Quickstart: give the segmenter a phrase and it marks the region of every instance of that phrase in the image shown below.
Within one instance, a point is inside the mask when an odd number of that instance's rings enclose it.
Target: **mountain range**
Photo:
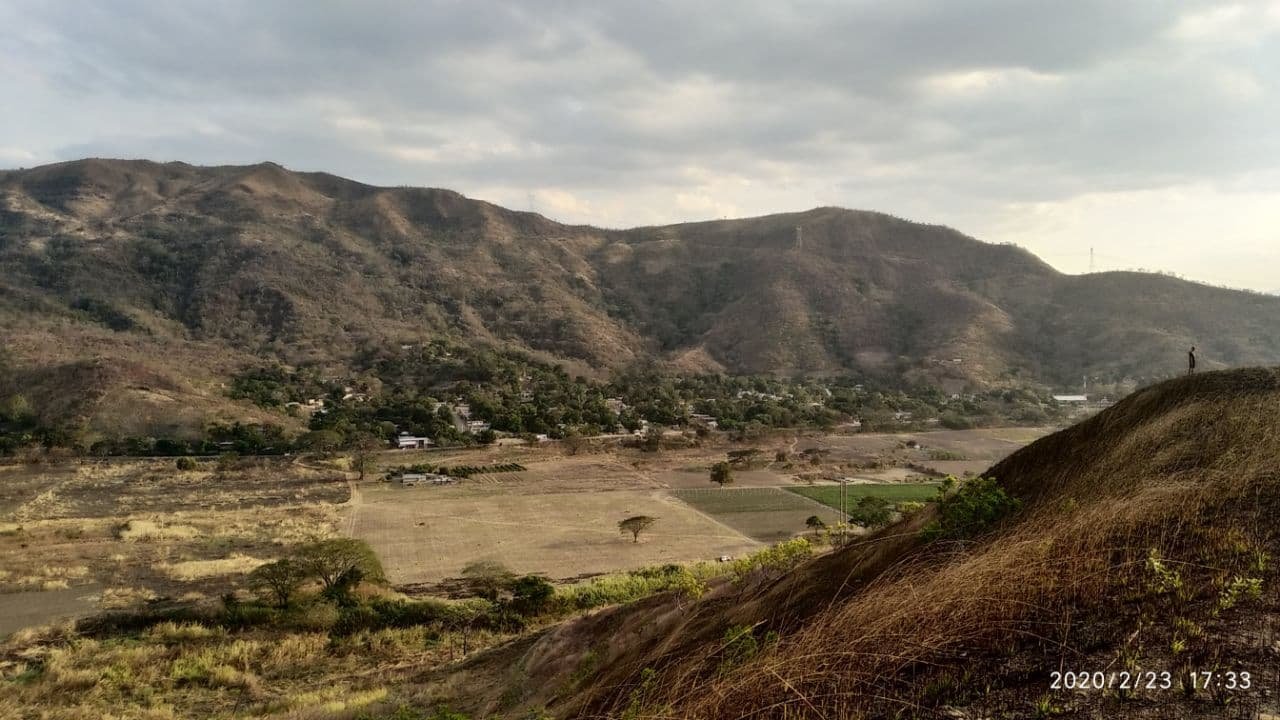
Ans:
[[[215,167],[133,160],[88,159],[0,173],[0,317],[5,329],[6,383],[27,388],[62,388],[58,404],[90,405],[115,392],[146,413],[221,405],[221,385],[235,368],[266,360],[342,367],[362,347],[441,337],[518,349],[590,376],[650,362],[674,371],[807,375],[853,374],[906,378],[957,387],[1018,380],[1075,388],[1087,377],[1094,382],[1141,381],[1180,371],[1188,345],[1199,345],[1207,368],[1272,363],[1280,356],[1280,297],[1217,288],[1160,275],[1125,272],[1064,275],[1020,247],[985,243],[946,227],[916,223],[879,213],[825,207],[799,213],[620,230],[563,224],[440,189],[376,187],[322,173],[294,172],[273,164]]]

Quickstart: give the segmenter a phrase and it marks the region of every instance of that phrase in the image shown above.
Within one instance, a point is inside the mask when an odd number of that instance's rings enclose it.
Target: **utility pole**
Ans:
[[[802,226],[799,225],[795,226],[796,240],[796,249],[798,250],[802,249],[803,242],[802,235]]]
[[[1092,246],[1090,250],[1089,273],[1092,274],[1095,272],[1095,257],[1094,248]]]

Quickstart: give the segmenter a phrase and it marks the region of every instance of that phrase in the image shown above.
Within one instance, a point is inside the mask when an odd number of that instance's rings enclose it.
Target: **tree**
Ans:
[[[355,438],[351,444],[352,452],[352,468],[359,473],[359,481],[363,482],[366,476],[366,472],[373,467],[375,452],[385,446],[374,435],[363,433]]]
[[[891,518],[891,508],[887,500],[878,497],[864,496],[858,500],[856,505],[849,514],[850,520],[865,527],[874,529],[888,524]]]
[[[506,566],[495,560],[478,560],[468,564],[463,568],[462,573],[465,583],[472,594],[493,602],[497,600],[500,593],[510,588],[515,576]]]
[[[364,580],[379,582],[384,578],[383,569],[372,549],[362,541],[348,538],[337,538],[314,542],[302,548],[295,561],[305,576],[319,580],[327,593],[343,593]]]
[[[299,440],[299,444],[314,451],[322,454],[331,452],[342,444],[342,435],[333,429],[323,429],[309,432],[303,435]]]
[[[515,580],[511,585],[512,599],[511,606],[520,614],[526,616],[535,616],[541,613],[554,593],[554,586],[543,577],[536,575],[527,575]]]
[[[619,522],[618,526],[621,533],[625,533],[629,532],[633,534],[633,542],[638,543],[638,537],[640,533],[646,530],[656,522],[657,518],[649,516],[640,515],[628,518]]]
[[[261,566],[250,573],[248,580],[250,587],[260,594],[274,599],[277,605],[282,608],[287,607],[294,593],[305,579],[305,573],[298,563],[288,558],[284,558]]]
[[[808,528],[813,531],[816,535],[820,534],[822,530],[826,528],[826,524],[818,515],[812,515],[806,519],[805,523]]]
[[[711,468],[710,475],[711,482],[718,484],[722,488],[728,484],[732,484],[733,480],[731,464],[723,461],[715,463]]]

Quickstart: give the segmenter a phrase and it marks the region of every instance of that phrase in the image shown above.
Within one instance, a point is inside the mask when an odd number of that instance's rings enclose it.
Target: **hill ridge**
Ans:
[[[1036,382],[1074,388],[1087,375],[1091,384],[1140,383],[1178,371],[1186,346],[1200,345],[1208,368],[1263,363],[1280,358],[1280,298],[1229,291],[1153,275],[1064,275],[1023,248],[984,242],[951,228],[914,222],[874,211],[824,207],[793,213],[616,230],[565,224],[436,188],[379,187],[321,172],[295,172],[273,163],[203,167],[179,162],[87,159],[4,173],[0,180],[0,310],[19,333],[90,320],[69,307],[82,297],[107,306],[155,335],[220,344],[231,354],[295,363],[317,361],[341,364],[357,344],[416,342],[428,337],[483,338],[564,362],[577,371],[607,371],[640,362],[665,363],[686,371],[899,377],[958,391],[972,384]],[[146,337],[103,334],[102,343],[138,344]]]

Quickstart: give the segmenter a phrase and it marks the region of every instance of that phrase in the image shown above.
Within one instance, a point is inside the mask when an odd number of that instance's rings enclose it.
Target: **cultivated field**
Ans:
[[[361,503],[355,509],[354,534],[373,546],[387,570],[390,580],[395,584],[431,583],[458,576],[465,564],[478,559],[498,560],[517,573],[539,573],[558,580],[656,564],[709,560],[721,555],[735,555],[755,549],[758,544],[658,491],[628,490],[585,492],[524,492],[517,488],[490,486],[495,492],[475,493],[468,488],[412,487],[386,486],[361,489]],[[634,515],[651,515],[659,519],[636,543],[618,530],[617,522]]]
[[[890,499],[929,499],[934,487],[920,483],[928,477],[906,465],[927,467],[931,457],[985,468],[1044,430],[1005,429],[876,435],[826,435],[818,433],[781,433],[743,446],[712,438],[695,447],[647,452],[610,445],[570,454],[558,442],[524,447],[508,445],[469,450],[388,452],[379,456],[376,477],[393,468],[421,463],[442,466],[519,463],[525,471],[479,474],[450,487],[401,487],[391,483],[365,482],[352,506],[345,510],[345,529],[374,546],[394,584],[434,584],[456,577],[467,563],[481,559],[499,560],[516,572],[537,572],[558,579],[631,569],[650,564],[738,555],[760,545],[806,533],[805,519],[815,514],[831,525],[842,518],[823,498],[839,489],[829,483],[851,477],[864,484],[850,487],[850,497],[856,499],[859,488],[885,487],[865,493],[881,493]],[[754,447],[759,452],[748,462],[735,466],[733,485],[722,490],[709,483],[709,468],[735,452]],[[618,532],[617,521],[641,513],[661,518],[637,546]]]
[[[719,521],[758,541],[769,543],[784,540],[806,531],[806,520],[815,514],[830,526],[844,520],[840,513],[804,497],[787,492],[779,487],[767,488],[703,488],[678,490],[673,493],[682,500]]]
[[[893,504],[906,501],[930,501],[937,495],[939,483],[910,483],[888,484],[851,483],[845,486],[845,497],[847,505],[851,510],[861,497],[872,497],[884,499]],[[840,508],[841,486],[824,485],[820,486],[787,488],[792,493],[797,494],[832,508]]]

